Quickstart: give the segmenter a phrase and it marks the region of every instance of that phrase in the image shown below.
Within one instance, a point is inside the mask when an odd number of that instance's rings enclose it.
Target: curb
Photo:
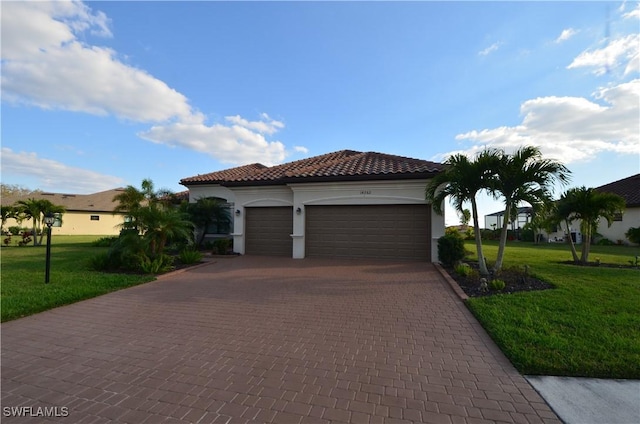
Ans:
[[[450,276],[446,270],[438,263],[432,263],[438,271],[439,271],[441,275],[451,287],[453,290],[462,301],[466,301],[469,297]]]
[[[170,277],[188,271],[200,268],[206,266],[214,264],[218,262],[213,260],[209,260],[202,263],[196,265],[183,268],[177,270],[162,274],[156,275],[155,281],[162,279],[166,277]]]

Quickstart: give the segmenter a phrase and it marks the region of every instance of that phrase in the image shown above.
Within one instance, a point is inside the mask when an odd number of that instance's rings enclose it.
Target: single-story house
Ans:
[[[617,216],[609,228],[606,220],[601,219],[597,232],[603,237],[614,242],[628,243],[625,234],[630,228],[640,227],[640,173],[632,176],[603,185],[595,188],[597,191],[617,194],[625,199],[626,205],[625,212]]]
[[[123,191],[122,187],[91,194],[73,194],[37,192],[22,196],[3,197],[2,206],[11,206],[20,200],[26,200],[30,198],[48,200],[55,205],[63,206],[66,210],[62,217],[62,225],[52,227],[52,235],[117,235],[120,231],[119,225],[123,223],[125,218],[123,213],[114,213],[114,208],[118,205],[113,200],[114,196]],[[9,218],[5,224],[5,230],[13,225],[27,228],[32,228],[31,220],[25,220],[19,223]]]
[[[181,179],[180,183],[188,188],[191,202],[203,197],[215,197],[230,204],[234,220],[231,233],[234,243],[234,251],[240,254],[277,255],[299,258],[311,257],[386,258],[437,261],[437,239],[444,234],[444,216],[437,216],[425,199],[425,189],[429,180],[445,168],[439,163],[379,153],[344,150],[270,167],[257,163]]]

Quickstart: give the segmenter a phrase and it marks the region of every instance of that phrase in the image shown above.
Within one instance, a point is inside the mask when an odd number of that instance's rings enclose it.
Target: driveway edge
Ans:
[[[468,297],[456,282],[451,277],[448,273],[442,266],[441,264],[434,262],[433,264],[438,271],[445,280],[451,287],[456,294],[462,301],[467,301]]]

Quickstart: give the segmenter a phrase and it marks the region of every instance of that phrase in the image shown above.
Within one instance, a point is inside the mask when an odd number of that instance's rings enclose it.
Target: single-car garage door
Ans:
[[[402,259],[430,261],[431,226],[430,205],[332,205],[330,206],[306,206],[305,211],[306,217],[305,244],[306,256],[313,257],[376,258],[387,259]]]
[[[245,253],[252,255],[287,256],[292,257],[292,240],[291,236],[293,227],[293,212],[291,207],[251,207],[245,209]]]

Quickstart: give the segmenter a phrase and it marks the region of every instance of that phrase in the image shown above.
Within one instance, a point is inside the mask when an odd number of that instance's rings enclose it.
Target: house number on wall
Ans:
[[[371,190],[361,190],[360,193],[362,195],[367,195],[371,194]]]

